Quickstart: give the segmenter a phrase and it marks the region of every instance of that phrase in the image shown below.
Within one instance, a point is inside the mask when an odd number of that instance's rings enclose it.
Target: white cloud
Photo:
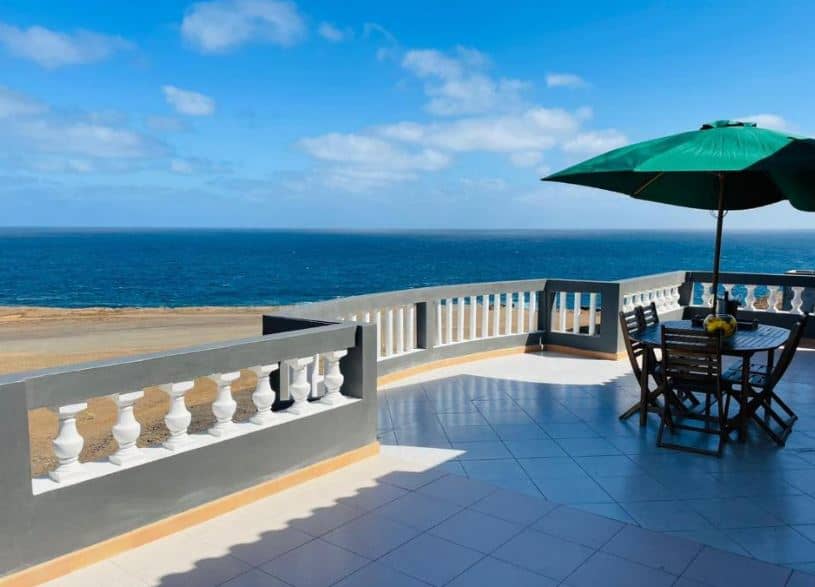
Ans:
[[[174,107],[177,112],[191,116],[208,116],[213,114],[215,110],[215,101],[211,98],[203,94],[197,92],[186,90],[170,85],[166,85],[162,87],[167,102]]]
[[[426,106],[428,112],[442,116],[447,116],[482,113],[498,109],[509,109],[519,104],[521,92],[529,86],[521,80],[504,78],[494,79],[484,72],[489,65],[489,61],[483,53],[471,48],[458,47],[451,55],[432,49],[411,50],[406,52],[402,60],[402,67],[425,81],[425,93],[430,99]]]
[[[146,124],[151,130],[164,133],[182,132],[188,130],[188,125],[183,119],[173,116],[150,116],[145,120]]]
[[[206,174],[222,174],[232,172],[228,165],[212,161],[204,158],[191,157],[189,158],[174,158],[169,161],[169,170],[173,173],[181,175]]]
[[[322,22],[319,26],[318,33],[321,37],[331,42],[338,43],[348,39],[353,36],[353,31],[350,29],[341,29],[329,22]]]
[[[548,87],[564,87],[573,89],[587,87],[588,85],[586,81],[578,75],[569,73],[551,73],[546,76],[546,83]]]
[[[376,130],[382,136],[390,139],[419,144],[433,148],[458,152],[477,151],[496,152],[541,151],[555,146],[558,141],[571,136],[578,131],[580,124],[579,115],[560,109],[551,109],[538,107],[516,114],[462,118],[453,122],[422,124],[406,122],[381,127]]]
[[[759,127],[785,132],[794,132],[796,128],[784,118],[778,114],[766,113],[761,114],[757,114],[735,118],[734,120],[756,123]]]
[[[542,160],[543,156],[541,152],[535,151],[521,151],[510,154],[510,159],[513,164],[518,167],[533,167],[539,164]]]
[[[0,118],[25,116],[37,114],[47,111],[47,106],[27,96],[4,87],[0,85]]]
[[[563,150],[570,153],[593,155],[599,154],[628,144],[628,138],[622,133],[614,129],[607,130],[584,132],[578,134],[573,138],[567,141],[563,145]]]
[[[419,170],[430,171],[442,169],[449,164],[449,157],[438,151],[427,149],[411,152],[396,147],[390,143],[379,138],[355,134],[330,133],[325,135],[300,140],[300,144],[309,154],[318,159],[333,162],[347,163],[374,168],[407,171]]]
[[[252,42],[291,46],[303,39],[306,34],[306,25],[295,4],[291,2],[279,0],[215,0],[207,2],[200,2],[192,5],[185,15],[181,25],[181,32],[186,41],[203,53],[222,53],[241,45]]]
[[[19,28],[0,22],[0,43],[12,54],[20,58],[31,60],[42,66],[50,69],[68,65],[86,64],[105,60],[116,52],[132,48],[132,44],[118,36],[111,36],[89,31],[80,30],[73,33],[66,33],[52,30],[39,26],[32,26],[26,29]]]

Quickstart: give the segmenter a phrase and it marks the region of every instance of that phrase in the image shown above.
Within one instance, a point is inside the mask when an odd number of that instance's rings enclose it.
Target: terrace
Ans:
[[[533,585],[812,585],[815,566],[815,398],[812,393],[815,353],[801,348],[778,390],[800,416],[784,449],[751,428],[746,444],[728,443],[721,460],[656,448],[656,415],[642,428],[635,418],[621,422],[617,416],[640,398],[638,384],[631,376],[615,314],[654,300],[663,319],[692,315],[708,300],[709,273],[678,272],[615,282],[536,280],[417,289],[297,306],[263,320],[263,336],[179,351],[8,376],[0,380],[3,458],[0,551],[1,584],[34,584],[52,578],[55,585],[491,585],[501,581]],[[798,275],[724,274],[725,288],[746,301],[745,314],[767,324],[789,325],[811,301],[815,278]],[[110,457],[89,462],[80,457],[84,442],[75,422],[90,400],[108,396],[119,409]],[[44,407],[56,411],[60,422],[53,447],[55,460],[47,474],[33,476],[27,414]],[[136,409],[143,393],[158,388],[169,399],[164,443],[142,443]],[[197,425],[183,398],[202,377],[216,385],[209,427]],[[252,396],[233,396],[232,384],[245,375],[254,382]]]

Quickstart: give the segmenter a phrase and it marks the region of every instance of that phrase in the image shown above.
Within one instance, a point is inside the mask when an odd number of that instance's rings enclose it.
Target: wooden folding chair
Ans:
[[[661,374],[655,354],[648,346],[632,339],[631,335],[641,331],[644,327],[640,317],[640,308],[627,312],[620,312],[619,317],[623,338],[633,373],[640,385],[642,381],[642,365],[646,353],[648,353],[648,374],[656,383],[656,388],[641,389],[641,400],[619,416],[619,420],[625,420],[635,414],[640,413],[642,404],[646,403],[648,412],[660,412],[661,408],[656,400],[661,393],[659,387],[662,381]]]
[[[743,364],[739,363],[724,373],[723,378],[732,396],[738,401],[743,412],[742,420],[750,418],[778,445],[783,446],[798,418],[794,411],[774,391],[793,359],[804,333],[809,314],[805,314],[793,327],[779,359],[771,371],[769,365],[753,363],[749,365],[748,389],[743,389]]]
[[[720,456],[726,439],[727,429],[726,407],[723,398],[721,339],[719,334],[712,335],[702,331],[670,328],[662,326],[661,338],[663,382],[662,389],[665,399],[657,440],[657,446],[701,454]],[[673,434],[683,430],[717,437],[716,449],[703,448],[693,444],[665,441],[666,428]],[[704,407],[702,411],[674,411],[674,407],[679,403],[681,395],[704,396]],[[701,422],[701,426],[685,423],[689,422]]]

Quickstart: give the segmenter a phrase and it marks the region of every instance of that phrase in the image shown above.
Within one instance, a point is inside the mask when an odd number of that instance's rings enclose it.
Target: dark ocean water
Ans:
[[[107,306],[167,306],[283,304],[428,285],[545,277],[616,279],[679,269],[710,269],[713,234],[705,232],[499,231],[441,231],[367,232],[256,230],[101,230],[0,229],[0,305],[30,305],[68,307]],[[722,269],[726,271],[781,272],[792,268],[815,268],[815,232],[730,232],[725,235]]]

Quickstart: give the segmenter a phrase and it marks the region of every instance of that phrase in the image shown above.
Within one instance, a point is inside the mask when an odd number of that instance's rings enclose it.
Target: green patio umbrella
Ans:
[[[619,148],[543,178],[543,180],[588,186],[628,194],[634,198],[686,207],[718,211],[713,272],[714,304],[718,289],[723,216],[725,211],[756,208],[786,199],[797,209],[815,212],[815,141],[757,127],[754,123],[722,120],[702,125],[700,130],[681,133]]]

